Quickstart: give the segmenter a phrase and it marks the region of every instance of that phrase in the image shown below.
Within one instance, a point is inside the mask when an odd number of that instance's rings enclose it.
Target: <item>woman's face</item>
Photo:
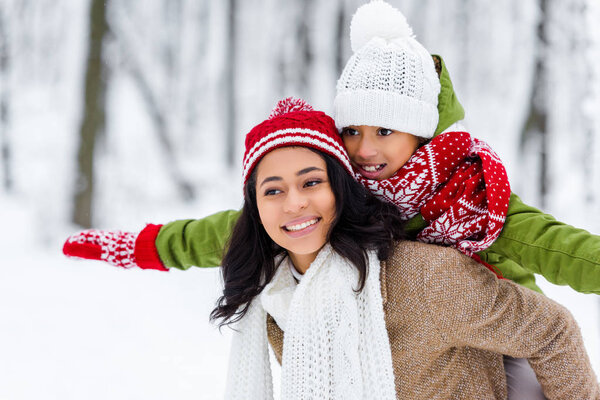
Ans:
[[[256,184],[257,205],[261,221],[267,233],[275,243],[287,250],[294,265],[300,272],[304,273],[319,251],[325,245],[330,227],[335,218],[335,198],[329,183],[326,164],[323,158],[313,151],[300,147],[284,147],[272,151],[263,157],[257,167]]]

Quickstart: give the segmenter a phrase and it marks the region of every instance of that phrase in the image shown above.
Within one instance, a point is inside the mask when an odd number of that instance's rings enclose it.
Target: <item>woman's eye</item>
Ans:
[[[342,131],[342,135],[345,136],[354,136],[358,135],[358,131],[354,129],[350,128],[344,128]]]
[[[277,189],[267,189],[264,193],[265,196],[272,196],[281,193],[281,190]]]
[[[380,136],[388,136],[392,134],[394,132],[390,129],[384,128],[380,128],[378,132]]]
[[[320,179],[313,179],[315,180],[310,180],[306,182],[304,186],[307,187],[312,187],[317,185],[322,182]]]

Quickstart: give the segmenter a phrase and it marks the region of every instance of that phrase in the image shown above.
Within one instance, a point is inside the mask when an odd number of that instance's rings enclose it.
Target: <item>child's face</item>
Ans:
[[[345,127],[342,131],[342,139],[355,169],[365,178],[373,180],[383,180],[392,177],[408,160],[419,146],[419,137],[410,134],[380,127],[362,125]]]

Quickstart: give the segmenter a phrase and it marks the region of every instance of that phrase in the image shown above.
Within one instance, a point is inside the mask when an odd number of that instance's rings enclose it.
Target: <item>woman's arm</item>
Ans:
[[[527,358],[535,372],[546,396],[550,399],[600,399],[600,388],[584,347],[580,331],[571,314],[562,306],[540,294],[506,280],[498,280],[491,272],[481,265],[451,249],[441,249],[436,256],[441,258],[422,271],[425,289],[424,294],[425,300],[433,315],[439,316],[433,322],[448,341],[459,346],[468,346],[520,358]]]

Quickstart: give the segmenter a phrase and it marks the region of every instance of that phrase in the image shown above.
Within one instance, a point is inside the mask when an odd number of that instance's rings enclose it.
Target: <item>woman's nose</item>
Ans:
[[[297,190],[290,190],[287,195],[284,204],[284,211],[288,213],[295,213],[307,207],[308,203],[308,197],[304,194]]]

